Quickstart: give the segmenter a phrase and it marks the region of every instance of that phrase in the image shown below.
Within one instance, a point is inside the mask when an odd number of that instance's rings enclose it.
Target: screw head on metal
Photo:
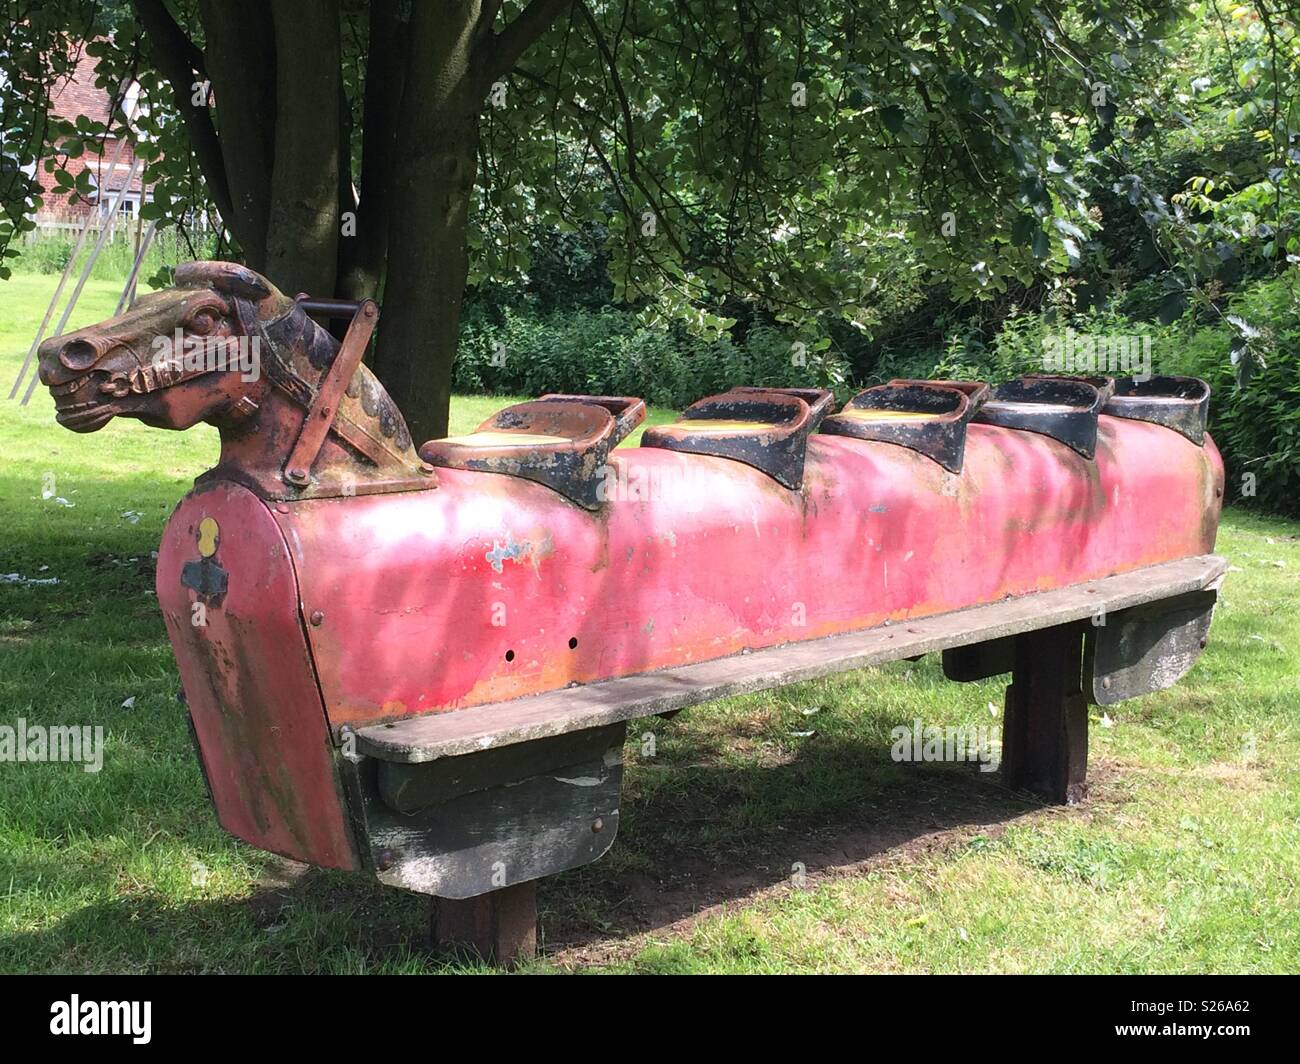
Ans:
[[[602,832],[604,827],[603,818],[597,817],[591,826],[592,833],[598,833]]]
[[[397,860],[397,855],[392,849],[385,849],[376,854],[376,866],[379,871],[386,871],[392,868],[395,864]]]
[[[310,616],[310,623],[314,626],[320,626],[324,620],[324,615],[322,611],[316,609]]]

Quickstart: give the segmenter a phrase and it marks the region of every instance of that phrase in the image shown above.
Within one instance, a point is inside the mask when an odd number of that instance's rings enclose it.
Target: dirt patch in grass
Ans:
[[[1032,796],[1007,790],[992,776],[950,768],[919,767],[915,779],[890,789],[877,800],[839,809],[832,815],[777,824],[706,857],[691,854],[663,863],[653,874],[631,870],[601,877],[599,864],[541,884],[546,959],[564,969],[614,963],[632,958],[645,944],[645,937],[687,939],[699,923],[721,912],[743,910],[793,889],[808,889],[837,878],[849,878],[965,848],[977,837],[998,840],[1010,825],[1064,817],[1086,820],[1130,802],[1117,765],[1099,758],[1091,764],[1089,801],[1074,807],[1044,805]],[[794,861],[803,865],[803,885],[794,886]],[[650,829],[669,837],[671,824]]]
[[[840,808],[833,813],[766,826],[717,846],[707,854],[691,851],[654,859],[654,872],[631,869],[601,876],[599,864],[543,884],[540,902],[545,911],[546,952],[551,961],[565,967],[607,962],[634,954],[644,933],[685,937],[698,921],[722,909],[746,906],[765,896],[792,889],[792,877],[802,871],[805,887],[835,876],[856,875],[881,865],[960,845],[974,835],[1000,832],[1005,823],[1033,813],[1035,800],[1006,790],[969,772],[917,772],[917,779],[873,801]],[[646,823],[636,844],[659,855],[671,845],[672,824]]]

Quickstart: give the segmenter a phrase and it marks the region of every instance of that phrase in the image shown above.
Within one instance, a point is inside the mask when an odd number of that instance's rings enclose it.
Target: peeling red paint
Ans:
[[[970,427],[965,469],[957,475],[902,447],[845,437],[811,436],[803,492],[779,488],[763,473],[728,459],[651,449],[621,449],[611,459],[672,487],[659,498],[611,501],[598,514],[583,510],[543,486],[509,476],[447,469],[439,492],[297,502],[275,518],[286,532],[302,582],[303,610],[322,610],[327,622],[308,629],[331,724],[361,724],[392,717],[395,704],[414,714],[494,701],[795,640],[808,639],[1074,583],[1212,550],[1217,518],[1207,519],[1202,483],[1222,481],[1222,466],[1212,442],[1202,448],[1157,425],[1103,417],[1095,463],[1037,434],[977,424]]]
[[[218,818],[226,830],[254,846],[296,859],[334,868],[354,869],[360,866],[345,813],[326,718],[300,615],[294,568],[286,543],[264,502],[242,487],[224,482],[189,494],[172,515],[160,546],[156,578],[158,599],[178,665]],[[217,521],[221,537],[213,559],[228,576],[228,590],[219,604],[206,602],[196,621],[194,605],[201,597],[181,581],[184,564],[198,558],[198,526],[205,517]]]

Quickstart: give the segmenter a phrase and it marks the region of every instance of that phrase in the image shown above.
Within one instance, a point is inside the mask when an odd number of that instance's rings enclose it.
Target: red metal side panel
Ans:
[[[351,869],[359,866],[335,770],[326,718],[302,627],[294,568],[282,535],[265,504],[247,490],[229,483],[196,490],[181,502],[164,531],[157,568],[157,593],[182,679],[219,821],[228,832],[259,848],[322,866]],[[193,624],[196,591],[181,582],[185,563],[199,562],[199,527],[204,518],[215,519],[220,534],[212,560],[225,572],[229,588],[222,598],[205,600],[205,624]]]
[[[1103,417],[1095,463],[1040,435],[976,424],[970,427],[964,471],[957,476],[901,446],[830,436],[811,437],[803,492],[790,492],[753,468],[723,459],[652,449],[619,449],[612,460],[620,473],[613,500],[598,513],[585,512],[544,487],[509,476],[447,469],[437,491],[302,502],[277,515],[300,573],[304,616],[324,615],[309,632],[331,723],[360,723],[485,702],[881,624],[1085,581],[1212,550],[1220,511],[1222,464],[1212,442],[1202,448],[1161,426]]]

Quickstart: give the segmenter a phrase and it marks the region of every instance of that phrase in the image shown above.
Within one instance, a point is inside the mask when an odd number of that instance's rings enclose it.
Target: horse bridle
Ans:
[[[113,372],[100,386],[100,391],[115,398],[124,398],[130,395],[144,395],[163,390],[214,372],[224,371],[228,366],[202,364],[187,369],[185,365],[186,358],[183,350],[171,352],[167,358],[153,358],[128,371]],[[271,334],[273,330],[290,320],[295,308],[291,307],[281,316],[264,325],[258,318],[253,304],[249,300],[234,298],[235,316],[245,337],[258,339],[271,356],[268,365],[268,378],[295,401],[310,403],[315,391],[311,385],[293,372],[281,354],[284,345]],[[234,337],[210,338],[195,336],[190,342],[196,344],[211,345],[238,339]]]
[[[343,415],[337,403],[351,378],[342,381],[335,365],[326,368],[319,385],[314,385],[295,373],[284,353],[289,340],[285,334],[296,321],[295,313],[302,313],[304,321],[311,321],[295,302],[280,316],[265,322],[260,319],[254,301],[236,296],[232,300],[235,318],[244,337],[258,340],[267,357],[260,358],[260,366],[270,383],[308,413],[321,406],[321,390],[329,379],[331,388],[341,393],[331,398],[332,412],[327,427],[377,466],[399,457],[386,443]],[[173,352],[168,359],[153,359],[130,370],[112,373],[100,386],[101,392],[118,399],[133,395],[146,395],[228,368],[204,364],[186,368],[183,352]],[[233,413],[245,418],[257,410],[257,405],[246,396],[234,408]],[[302,477],[289,476],[290,482],[299,483],[307,478],[304,470]],[[334,358],[336,365],[345,352],[341,345]],[[196,337],[195,342],[210,342],[208,338]]]

